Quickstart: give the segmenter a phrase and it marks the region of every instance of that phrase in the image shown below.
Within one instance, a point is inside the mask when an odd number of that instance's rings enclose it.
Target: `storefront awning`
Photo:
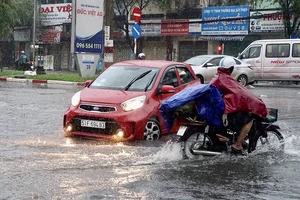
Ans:
[[[243,41],[243,39],[247,36],[201,36],[197,39],[200,40],[206,40],[221,41]]]

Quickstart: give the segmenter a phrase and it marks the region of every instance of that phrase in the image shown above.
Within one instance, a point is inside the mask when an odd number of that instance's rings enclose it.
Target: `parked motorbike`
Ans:
[[[219,155],[223,153],[231,153],[231,147],[235,142],[238,136],[238,132],[225,128],[217,128],[209,126],[206,122],[190,117],[186,117],[186,122],[181,126],[177,132],[177,136],[180,137],[176,140],[181,143],[182,151],[184,158],[192,159],[201,156],[214,156]],[[278,109],[270,109],[270,114],[267,118],[255,117],[253,125],[243,144],[244,151],[250,153],[259,148],[264,146],[275,147],[280,149],[284,149],[284,139],[282,135],[279,130],[281,128],[277,125],[273,124],[277,119]]]

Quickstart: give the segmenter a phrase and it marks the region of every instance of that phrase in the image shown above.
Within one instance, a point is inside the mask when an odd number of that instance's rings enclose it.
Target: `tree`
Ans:
[[[32,23],[33,4],[33,0],[2,0],[0,3],[0,11],[1,15],[0,22],[0,36],[2,37],[10,35],[13,33],[13,28],[16,26],[27,25],[31,25]]]
[[[300,21],[300,0],[274,0],[274,3],[278,3],[280,5],[282,12],[282,13],[284,20],[284,24],[285,28],[284,32],[285,38],[290,38],[291,36],[292,35],[297,33],[299,29]]]
[[[272,0],[272,5],[279,5],[279,8],[280,10],[278,14],[283,16],[284,20],[284,27],[285,25],[284,34],[285,38],[290,38],[290,37],[298,32],[300,24],[300,0]],[[255,3],[261,3],[265,0],[259,0]]]
[[[129,18],[131,14],[132,10],[135,6],[139,6],[141,10],[141,11],[149,4],[151,0],[115,0],[115,7],[114,7],[116,15],[115,16],[115,23],[116,25],[119,29],[124,31],[126,40],[132,51],[133,53],[134,51],[134,46],[133,41],[129,34],[129,24]]]
[[[0,11],[1,15],[0,22],[0,37],[7,36],[7,34],[11,33],[12,30],[15,24],[17,23],[18,19],[15,17],[17,14],[18,1],[16,0],[5,0],[0,2]]]

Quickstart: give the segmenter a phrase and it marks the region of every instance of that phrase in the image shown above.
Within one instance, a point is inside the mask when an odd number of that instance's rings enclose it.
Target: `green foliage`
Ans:
[[[220,5],[226,6],[230,6],[245,5],[251,5],[253,4],[255,0],[222,0],[224,1],[219,1]]]
[[[16,26],[26,25],[30,25],[32,24],[33,8],[33,0],[1,0],[0,3],[0,11],[1,15],[0,20],[0,37],[7,37],[13,33],[13,28]]]
[[[17,14],[18,0],[2,0],[0,3],[0,11],[1,15],[0,20],[0,36],[5,36],[10,33],[11,33],[13,27],[18,21],[19,20],[15,17]]]

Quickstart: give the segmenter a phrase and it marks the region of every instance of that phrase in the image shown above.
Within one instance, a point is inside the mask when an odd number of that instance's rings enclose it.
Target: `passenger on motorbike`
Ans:
[[[225,104],[225,108],[223,118],[224,126],[239,133],[238,139],[236,141],[232,146],[232,151],[235,153],[239,153],[244,154],[243,147],[242,145],[245,138],[248,134],[253,124],[253,120],[255,115],[262,117],[267,117],[267,111],[266,106],[263,101],[246,88],[237,82],[231,75],[234,69],[234,65],[237,65],[234,59],[230,57],[225,57],[221,59],[217,73],[210,83],[217,87],[222,93]]]

